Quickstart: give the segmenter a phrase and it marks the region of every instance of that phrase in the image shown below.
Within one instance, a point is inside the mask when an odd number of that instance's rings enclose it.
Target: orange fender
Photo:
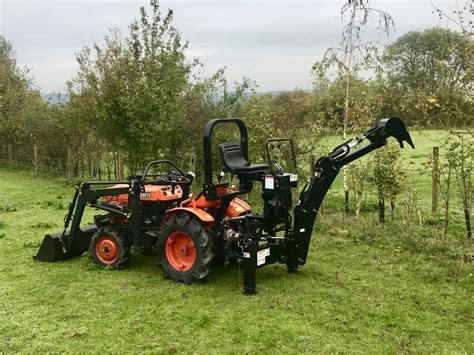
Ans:
[[[167,213],[167,218],[173,214],[181,211],[189,213],[194,215],[202,221],[208,224],[212,224],[215,221],[213,216],[201,209],[193,207],[177,207],[179,208],[174,208],[169,210]]]
[[[230,218],[236,217],[242,215],[242,214],[251,210],[251,206],[249,204],[242,200],[238,198],[234,198],[231,202],[229,206],[226,211],[226,215],[229,219]]]

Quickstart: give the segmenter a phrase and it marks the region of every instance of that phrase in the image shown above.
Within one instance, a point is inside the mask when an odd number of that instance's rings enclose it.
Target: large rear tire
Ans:
[[[163,268],[163,277],[189,284],[202,279],[208,275],[210,271],[210,266],[213,257],[212,248],[212,241],[210,236],[206,230],[204,223],[196,219],[188,213],[175,213],[165,222],[160,235],[157,246],[159,258],[157,263]]]
[[[116,269],[122,269],[127,262],[130,254],[130,247],[124,237],[117,231],[110,227],[101,227],[94,235],[91,240],[90,247],[92,258],[97,265],[102,266],[110,266]]]

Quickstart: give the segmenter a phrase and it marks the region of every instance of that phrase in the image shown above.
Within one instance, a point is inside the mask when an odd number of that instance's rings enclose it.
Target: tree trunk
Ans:
[[[395,214],[396,208],[396,202],[394,198],[391,198],[390,201],[391,215],[392,221],[394,221],[396,216]]]
[[[382,188],[379,186],[378,196],[379,200],[379,221],[380,223],[384,223],[385,221],[385,204],[383,192]]]
[[[111,172],[108,160],[106,164],[107,173],[108,181],[111,181]]]
[[[444,222],[443,235],[446,236],[448,232],[449,220],[450,195],[451,175],[451,168],[450,166],[448,173],[448,177],[446,183],[447,186],[445,204],[445,209],[444,218],[445,218]]]
[[[357,1],[353,1],[353,6],[351,16],[351,20],[349,26],[349,34],[348,45],[346,55],[347,55],[346,76],[346,82],[345,105],[343,127],[343,141],[345,142],[347,139],[347,134],[349,111],[349,103],[350,85],[352,64],[353,54],[353,31],[356,12]],[[343,175],[344,201],[344,210],[346,215],[350,214],[349,213],[349,192],[347,171],[348,167],[344,166],[342,171]]]
[[[449,220],[449,201],[448,199],[445,203],[445,211],[444,218],[445,218],[444,222],[443,235],[446,236],[448,232]]]
[[[471,240],[472,235],[471,224],[470,212],[469,208],[464,207],[464,214],[466,227],[467,239],[470,240]]]
[[[417,214],[419,226],[422,227],[423,225],[423,220],[422,216],[421,209],[420,207],[417,207]]]
[[[358,219],[360,215],[361,205],[362,207],[363,196],[362,192],[358,191],[356,197],[356,206],[355,213],[356,219]]]

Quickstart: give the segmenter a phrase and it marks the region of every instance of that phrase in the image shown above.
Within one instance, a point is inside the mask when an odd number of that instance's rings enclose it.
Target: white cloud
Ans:
[[[210,74],[226,65],[228,80],[233,81],[248,77],[258,82],[261,90],[290,89],[297,87],[306,88],[311,85],[310,71],[312,64],[320,58],[327,47],[338,45],[342,26],[339,10],[342,1],[275,1],[265,0],[243,1],[183,1],[176,0],[161,2],[161,9],[174,8],[175,26],[181,31],[183,39],[190,41],[187,53],[190,57],[199,57],[207,66],[203,72]],[[63,90],[65,82],[73,76],[77,67],[74,56],[84,45],[91,45],[97,40],[100,44],[109,27],[118,27],[126,35],[128,23],[138,16],[138,9],[149,1],[107,1],[52,0],[46,1],[4,1],[0,3],[0,30],[12,43],[17,52],[19,64],[31,67],[38,84],[44,92]],[[429,1],[413,1],[405,0],[391,1],[373,0],[372,5],[392,13],[397,25],[397,30],[392,39],[408,31],[421,29],[439,24],[437,16],[433,14]],[[456,2],[434,2],[438,5],[445,8]],[[368,36],[376,36],[372,30]]]

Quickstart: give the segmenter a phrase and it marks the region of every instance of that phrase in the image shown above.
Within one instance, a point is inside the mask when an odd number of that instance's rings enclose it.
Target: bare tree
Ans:
[[[468,240],[470,240],[472,236],[471,218],[472,200],[472,173],[473,149],[472,140],[474,136],[472,132],[468,132],[464,133],[458,133],[456,134],[459,138],[460,143],[457,156],[458,164],[457,163],[456,178],[459,189],[466,228],[466,235]]]
[[[351,92],[350,93],[351,79],[360,69],[369,67],[378,57],[378,49],[381,45],[381,41],[364,41],[363,36],[368,24],[373,14],[377,20],[377,30],[378,34],[388,36],[395,25],[391,15],[384,11],[375,8],[370,5],[370,0],[347,0],[341,8],[341,17],[343,21],[349,15],[349,20],[344,26],[342,30],[340,46],[329,48],[324,55],[322,60],[316,63],[313,67],[313,71],[320,77],[326,76],[328,69],[334,66],[338,69],[339,73],[344,73],[346,81],[343,126],[343,140],[347,140],[347,132],[349,127]],[[348,184],[347,165],[343,169],[344,205],[345,213],[349,213],[349,189]]]
[[[474,34],[474,22],[472,18],[474,14],[474,3],[472,0],[468,0],[461,3],[457,0],[456,1],[456,9],[450,9],[449,12],[440,8],[431,0],[430,1],[433,8],[433,12],[437,13],[440,19],[445,19],[458,28],[462,35],[467,38],[472,38]]]

